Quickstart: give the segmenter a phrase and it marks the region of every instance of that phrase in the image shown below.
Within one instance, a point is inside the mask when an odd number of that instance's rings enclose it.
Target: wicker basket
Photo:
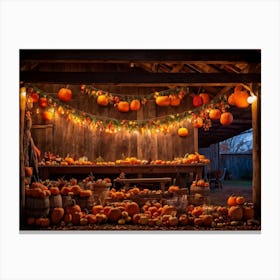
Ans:
[[[112,184],[110,183],[102,184],[104,183],[100,183],[98,184],[94,184],[93,187],[93,193],[94,203],[96,204],[100,204],[104,205],[105,201],[107,198],[108,197],[110,188]]]
[[[188,198],[188,203],[193,205],[197,206],[205,204],[208,204],[209,202],[209,198],[208,196],[204,196],[200,194],[197,193],[193,195],[189,195]]]

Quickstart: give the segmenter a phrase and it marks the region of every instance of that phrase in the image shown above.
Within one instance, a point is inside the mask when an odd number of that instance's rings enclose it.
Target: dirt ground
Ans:
[[[250,182],[240,182],[224,181],[222,189],[218,189],[216,188],[210,192],[209,199],[209,203],[215,205],[226,205],[227,198],[232,194],[236,195],[240,195],[244,196],[247,202],[252,202],[252,186]]]

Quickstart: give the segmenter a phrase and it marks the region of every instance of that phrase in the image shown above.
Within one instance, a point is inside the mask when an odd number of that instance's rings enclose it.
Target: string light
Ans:
[[[252,95],[247,98],[247,102],[250,104],[254,103],[257,99],[257,95],[256,97],[254,94],[250,94]]]

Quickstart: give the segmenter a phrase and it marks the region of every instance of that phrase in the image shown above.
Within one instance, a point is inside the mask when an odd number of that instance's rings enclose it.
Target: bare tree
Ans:
[[[239,153],[246,152],[252,150],[252,129],[250,129],[234,137],[228,139],[224,141],[220,142],[220,153]]]

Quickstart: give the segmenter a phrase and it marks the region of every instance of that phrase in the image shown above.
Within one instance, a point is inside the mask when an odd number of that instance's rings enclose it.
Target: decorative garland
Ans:
[[[191,122],[194,127],[202,127],[206,130],[209,130],[212,125],[212,122],[209,116],[209,112],[213,109],[219,109],[222,113],[227,111],[230,106],[228,102],[228,97],[225,95],[213,99],[208,103],[196,108],[179,113],[164,116],[141,120],[128,120],[126,119],[120,120],[113,118],[91,114],[72,107],[66,104],[58,99],[54,98],[47,93],[33,85],[29,84],[27,89],[28,97],[28,102],[39,102],[40,106],[50,109],[46,110],[50,114],[52,114],[56,111],[59,115],[64,116],[69,120],[79,125],[88,127],[94,130],[104,131],[108,133],[115,133],[119,131],[138,131],[142,133],[149,131],[153,133],[161,132],[166,133],[170,132],[171,128],[179,128],[186,121]],[[183,88],[168,90],[158,93],[161,95],[180,94]],[[94,89],[94,94],[91,89],[91,94],[95,95],[99,90]],[[147,99],[152,98],[150,93]],[[42,99],[44,102],[44,107],[41,103]],[[38,94],[38,98],[34,97]],[[39,113],[38,108],[36,113]],[[126,97],[123,94],[122,97]],[[131,98],[135,98],[132,95]]]
[[[104,95],[108,97],[108,100],[110,104],[115,104],[121,102],[119,101],[124,101],[131,102],[131,101],[136,99],[140,101],[142,105],[145,105],[148,100],[152,100],[156,98],[158,96],[175,96],[181,98],[183,98],[186,93],[189,93],[189,88],[187,87],[183,87],[171,89],[164,90],[159,92],[155,92],[148,94],[143,95],[123,94],[110,93],[110,92],[99,89],[96,88],[90,85],[82,85],[81,88],[81,94],[96,98],[101,95]]]

